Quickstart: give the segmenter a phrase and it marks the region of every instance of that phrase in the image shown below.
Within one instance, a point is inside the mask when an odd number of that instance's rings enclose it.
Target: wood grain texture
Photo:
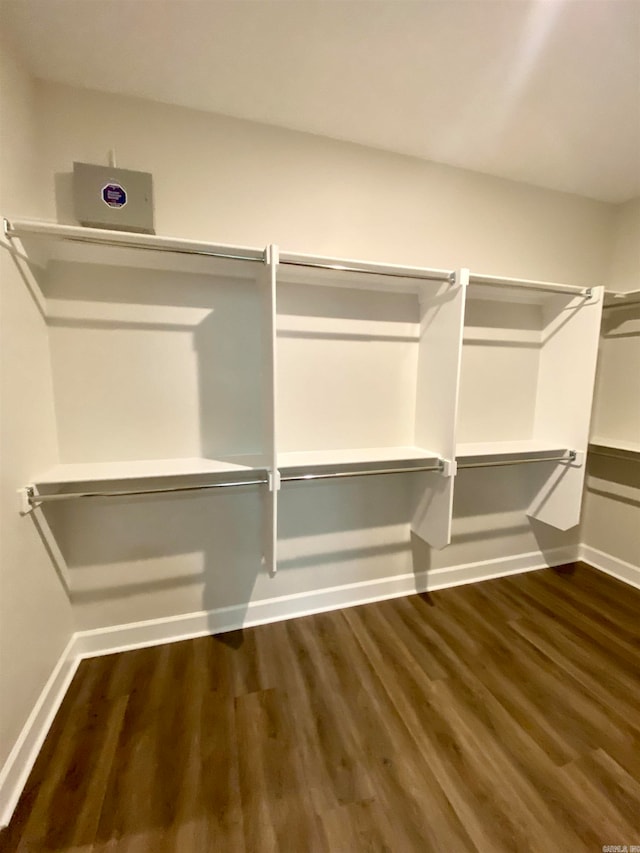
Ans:
[[[88,660],[81,664],[34,768],[10,826],[0,836],[1,852],[50,851],[81,853],[218,853],[410,851],[597,851],[607,844],[640,844],[640,592],[580,563],[564,567],[352,608],[226,634]]]

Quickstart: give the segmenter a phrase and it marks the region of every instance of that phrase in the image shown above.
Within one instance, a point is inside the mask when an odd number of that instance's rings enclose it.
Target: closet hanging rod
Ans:
[[[462,469],[511,466],[516,465],[523,464],[560,461],[565,462],[575,462],[577,457],[577,451],[568,451],[568,455],[556,456],[540,456],[528,458],[513,459],[496,461],[472,462],[458,461],[457,468]]]
[[[443,471],[443,461],[439,459],[436,463],[428,465],[408,468],[388,468],[333,472],[323,472],[295,475],[281,475],[280,482],[308,481],[308,480],[342,478],[390,474],[402,474],[418,472],[435,471]]]
[[[574,294],[588,299],[592,297],[593,292],[592,288],[565,284],[556,284],[530,280],[518,279],[514,279],[470,273],[469,280],[469,285],[482,285],[492,287],[511,287],[532,290],[537,290],[543,292],[565,294]]]
[[[264,250],[210,244],[186,239],[170,238],[155,235],[139,234],[73,226],[31,221],[21,221],[11,222],[5,218],[3,222],[3,231],[8,240],[33,235],[56,238],[68,241],[115,247],[126,248],[219,258],[229,260],[264,263],[265,255]]]
[[[35,492],[34,486],[27,487],[27,499],[30,505],[34,506],[44,502],[54,502],[90,498],[104,498],[138,496],[188,492],[211,490],[219,488],[259,485],[268,484],[267,478],[260,479],[181,486],[147,489],[113,490],[82,492],[47,494],[42,495]]]
[[[389,269],[376,269],[375,266],[323,262],[310,260],[306,261],[290,258],[281,254],[278,261],[282,265],[333,270],[343,272],[361,273],[394,278],[434,281],[444,281],[451,280],[453,272],[445,270],[426,270],[422,271],[410,270],[403,272],[400,268],[396,271]]]

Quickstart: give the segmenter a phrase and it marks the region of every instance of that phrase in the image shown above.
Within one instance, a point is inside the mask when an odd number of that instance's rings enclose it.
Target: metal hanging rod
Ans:
[[[262,485],[269,483],[267,476],[250,480],[143,489],[109,490],[48,494],[38,494],[34,486],[28,486],[25,490],[26,500],[29,506],[34,507],[46,503],[92,498],[115,498],[206,491],[222,488]],[[280,477],[280,482],[293,482],[393,474],[406,474],[424,472],[442,472],[444,468],[444,460],[440,459],[434,463],[419,466],[345,471],[323,472],[300,474],[286,474]],[[555,456],[547,456],[499,461],[468,462],[458,461],[458,469],[511,466],[521,464],[548,462],[574,462],[577,456],[576,451],[569,451],[567,455]],[[620,454],[607,453],[603,454],[628,458]]]
[[[411,268],[404,272],[401,267],[397,270],[385,269],[376,269],[374,265],[345,264],[338,262],[304,260],[281,255],[278,262],[282,265],[332,270],[343,272],[363,273],[387,277],[431,281],[451,281],[452,272],[445,270],[428,270],[420,271]]]
[[[65,501],[92,498],[116,498],[213,490],[214,489],[269,484],[267,477],[258,479],[217,483],[147,489],[109,490],[47,494],[42,495],[37,493],[34,486],[28,486],[24,492],[28,506],[32,508],[44,503]],[[280,478],[282,482],[351,477],[431,471],[443,471],[443,463],[440,459],[437,463],[418,467],[356,471],[347,471],[327,473],[313,473],[302,475],[286,475]]]
[[[458,469],[467,468],[476,468],[497,467],[510,466],[522,464],[539,463],[544,462],[559,461],[571,463],[576,461],[577,455],[576,451],[569,451],[568,455],[554,456],[540,456],[536,457],[495,461],[471,462],[459,461],[457,465]]]
[[[3,234],[10,240],[27,236],[38,236],[56,238],[68,241],[116,247],[165,252],[248,262],[265,263],[265,250],[219,245],[185,239],[170,238],[162,236],[132,233],[30,220],[17,220],[12,222],[3,218]],[[450,270],[428,269],[382,266],[376,269],[376,264],[367,262],[343,263],[338,259],[315,260],[311,257],[280,253],[279,264],[286,265],[375,275],[387,277],[429,281],[454,281],[454,273]],[[553,293],[572,293],[588,299],[593,295],[591,288],[521,279],[515,279],[471,273],[468,283],[492,286],[511,286]],[[634,304],[635,300],[626,300],[624,304]],[[614,307],[611,303],[605,307]]]
[[[268,480],[264,478],[258,479],[183,486],[168,487],[149,489],[114,490],[83,492],[48,494],[43,495],[36,493],[35,488],[31,486],[27,488],[27,500],[32,507],[45,502],[54,502],[90,498],[104,498],[152,495],[201,491],[233,487],[259,485],[267,484]]]
[[[137,234],[76,226],[59,225],[55,223],[43,223],[31,221],[17,221],[13,223],[4,218],[3,223],[4,234],[9,240],[33,235],[56,238],[68,241],[142,250],[167,252],[177,254],[193,255],[240,261],[265,263],[265,251],[221,246],[185,239],[168,238],[155,235]]]
[[[588,299],[592,297],[593,293],[592,288],[565,284],[556,284],[530,280],[520,279],[511,279],[504,277],[492,276],[473,273],[470,273],[469,284],[474,285],[481,285],[493,287],[512,287],[533,290],[537,290],[543,292],[565,294],[574,294]]]
[[[308,481],[309,480],[342,478],[366,476],[390,474],[403,474],[416,472],[435,471],[443,471],[443,461],[439,460],[435,463],[428,465],[406,468],[388,468],[333,472],[324,472],[294,475],[281,475],[280,482]]]

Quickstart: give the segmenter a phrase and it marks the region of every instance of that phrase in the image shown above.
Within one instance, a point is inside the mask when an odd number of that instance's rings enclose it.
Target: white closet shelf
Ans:
[[[385,466],[391,466],[397,463],[403,467],[411,468],[411,462],[417,465],[436,464],[439,458],[438,453],[418,447],[406,446],[356,449],[347,449],[312,451],[298,451],[278,453],[278,469],[283,473],[291,470],[332,468],[339,467],[360,467],[364,470],[369,466],[377,464]]]
[[[280,281],[314,285],[389,290],[397,292],[418,292],[421,286],[428,282],[447,282],[452,274],[451,270],[388,264],[352,259],[310,255],[280,251],[279,258],[278,277]]]
[[[243,261],[246,265],[265,262],[265,252],[264,248],[256,248],[212,243],[187,239],[95,228],[29,220],[11,220],[3,219],[4,234],[9,240],[38,238],[42,243],[44,251],[44,263],[54,260],[89,262],[92,258],[87,249],[87,243],[97,247],[113,247],[125,250],[136,250],[219,259],[223,261]]]
[[[640,290],[635,290],[631,291],[605,291],[604,306],[606,308],[617,307],[628,307],[628,306],[640,304]]]
[[[497,298],[496,293],[498,288],[509,288],[508,298],[511,300],[519,288],[523,294],[527,292],[531,294],[537,292],[540,297],[557,294],[564,294],[589,297],[591,291],[590,287],[543,281],[505,277],[469,272],[469,285],[485,285],[481,288],[475,287],[469,297],[482,298]]]
[[[62,486],[77,483],[158,479],[170,477],[184,477],[201,475],[238,474],[244,472],[265,471],[265,466],[259,466],[260,459],[256,456],[237,456],[220,459],[202,458],[199,457],[90,463],[77,463],[59,464],[32,479],[32,483],[37,486]]]
[[[633,441],[624,439],[608,438],[600,436],[595,436],[590,439],[589,446],[589,451],[595,454],[606,455],[615,455],[606,451],[614,451],[616,456],[623,458],[627,456],[631,457],[640,455],[640,441]]]
[[[456,460],[466,462],[481,461],[485,459],[501,459],[508,460],[512,458],[525,459],[542,455],[556,456],[564,454],[568,448],[562,444],[532,439],[524,440],[490,442],[472,443],[461,443],[456,446]]]

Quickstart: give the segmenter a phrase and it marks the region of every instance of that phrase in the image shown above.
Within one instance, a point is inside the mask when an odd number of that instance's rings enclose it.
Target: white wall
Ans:
[[[470,266],[478,271],[579,283],[601,283],[607,267],[613,213],[608,205],[336,141],[174,107],[49,84],[39,84],[38,110],[44,178],[42,197],[47,217],[73,223],[69,176],[73,160],[104,163],[108,148],[116,147],[119,165],[154,173],[157,232],[251,246],[277,242],[283,249],[440,267]],[[280,498],[281,572],[271,581],[258,569],[259,531],[253,525],[255,495],[142,500],[104,506],[69,504],[50,515],[69,568],[78,628],[90,628],[175,614],[411,572],[415,563],[429,569],[553,548],[577,543],[577,529],[564,536],[527,520],[524,512],[533,494],[535,472],[523,477],[518,469],[465,472],[458,478],[453,545],[438,553],[409,542],[410,485],[401,478],[286,487]]]
[[[616,207],[614,233],[608,279],[608,287],[614,290],[627,291],[640,289],[640,196]]]
[[[600,283],[608,262],[611,206],[566,194],[551,192],[492,177],[315,136],[185,109],[51,84],[41,84],[39,103],[46,181],[47,216],[56,217],[53,193],[54,174],[60,174],[60,221],[73,222],[68,178],[73,159],[105,163],[108,149],[115,146],[120,166],[153,172],[157,233],[260,246],[276,241],[283,250],[322,253],[440,267],[470,266],[481,271],[579,283]]]
[[[1,404],[0,433],[1,440],[0,539],[0,767],[2,766],[72,632],[72,615],[69,599],[43,545],[33,519],[19,516],[16,490],[26,484],[36,468],[48,467],[56,457],[56,438],[46,325],[8,251],[0,249],[1,314],[0,319]],[[36,153],[35,89],[6,44],[0,44],[0,210],[2,214],[41,214],[44,198]]]
[[[640,305],[604,311],[592,425],[594,435],[617,439],[640,445]],[[640,463],[621,461],[595,455],[590,457],[586,487],[582,534],[582,541],[588,546],[616,560],[631,564],[637,571],[637,582],[640,583]],[[626,291],[640,289],[640,197],[619,206],[616,211],[614,236],[607,285],[612,290]]]

